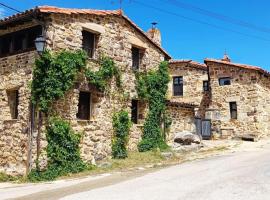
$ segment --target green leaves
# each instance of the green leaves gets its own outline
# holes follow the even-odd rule
[[[108,85],[108,81],[114,76],[115,78],[117,87],[120,87],[121,85],[121,76],[120,72],[115,63],[111,58],[104,56],[102,56],[100,62],[100,67],[99,71],[92,71],[89,69],[86,70],[85,75],[89,82],[94,85],[97,89],[103,92],[106,88]]]
[[[127,151],[126,147],[128,140],[129,130],[131,126],[131,124],[129,116],[127,111],[121,110],[113,115],[113,124],[114,134],[112,144],[112,154],[113,158],[121,159],[122,158],[126,158],[127,156]]]
[[[163,148],[167,146],[160,127],[162,122],[162,116],[165,112],[166,106],[166,95],[168,87],[169,80],[168,63],[166,62],[161,62],[157,71],[151,71],[147,74],[136,74],[136,86],[137,92],[139,97],[148,101],[149,103],[149,112],[146,120],[144,124],[144,128],[142,137],[142,141],[138,145],[138,151],[142,152],[151,150],[155,148]]]
[[[33,75],[33,79],[31,87],[32,97],[32,102],[39,107],[42,112],[48,113],[50,107],[53,101],[58,99],[64,96],[65,92],[69,90],[72,86],[75,80],[76,76],[79,71],[85,67],[87,57],[85,51],[79,51],[73,52],[64,50],[59,53],[53,56],[49,51],[45,51],[40,58],[36,60]]]
[[[62,119],[57,117],[49,118],[49,124],[47,128],[46,138],[48,142],[47,149],[48,166],[46,170],[41,172],[37,170],[31,172],[28,177],[30,181],[34,181],[53,180],[59,176],[63,176],[72,173],[76,173],[87,169],[87,165],[81,160],[80,155],[80,151],[79,147],[81,135],[74,132],[71,128],[70,124]]]

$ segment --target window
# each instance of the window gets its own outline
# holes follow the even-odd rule
[[[225,78],[220,78],[219,81],[219,85],[222,86],[227,85],[231,85],[231,78],[229,77],[223,77]]]
[[[82,42],[83,48],[87,53],[90,58],[94,58],[95,54],[95,47],[96,35],[90,32],[84,31],[82,31],[83,40]]]
[[[140,49],[136,48],[137,47],[132,47],[132,69],[134,70],[138,70],[140,65]]]
[[[139,123],[138,122],[138,100],[132,100],[131,111],[131,121],[135,124]]]
[[[84,120],[88,120],[90,119],[91,109],[91,93],[87,92],[84,92],[80,91],[79,96],[79,100],[78,109],[77,118],[80,119]]]
[[[174,77],[173,80],[173,92],[174,96],[183,96],[183,77],[181,76],[177,77]]]
[[[40,26],[37,26],[30,28],[19,31],[1,36],[0,37],[0,57],[3,56],[7,56],[7,55],[21,52],[25,50],[32,50],[35,46],[34,41],[38,36],[42,34],[42,27]]]
[[[209,91],[209,81],[203,81],[203,91]]]
[[[8,102],[10,110],[11,118],[14,119],[18,119],[18,112],[19,98],[19,94],[18,90],[10,90],[8,91],[7,92]]]
[[[237,119],[237,106],[236,102],[231,102],[229,103],[230,109],[231,120],[232,119]]]

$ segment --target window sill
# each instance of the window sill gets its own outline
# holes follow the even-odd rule
[[[93,119],[88,120],[80,119],[76,119],[77,122],[85,123],[90,122],[97,122],[97,120]]]
[[[88,57],[88,59],[87,57],[88,61],[92,62],[97,63],[99,62],[98,58],[92,58]]]
[[[0,58],[3,58],[16,55],[18,54],[27,53],[25,52],[35,51],[35,47],[31,47],[33,48],[28,48],[24,50],[21,50],[14,52],[2,55],[0,55]]]
[[[10,119],[6,120],[3,120],[4,123],[14,123],[19,122],[19,119]]]

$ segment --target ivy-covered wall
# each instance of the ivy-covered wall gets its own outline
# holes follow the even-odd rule
[[[102,92],[95,87],[85,78],[84,74],[79,74],[78,78],[74,86],[65,93],[64,97],[52,104],[52,109],[63,118],[69,121],[74,131],[83,132],[80,145],[82,158],[89,163],[94,163],[99,160],[111,155],[111,142],[113,132],[112,121],[112,114],[125,107],[130,117],[131,113],[131,99],[138,99],[135,87],[135,74],[131,67],[132,61],[131,49],[134,45],[143,49],[143,56],[141,62],[140,71],[146,71],[156,67],[163,60],[165,55],[154,45],[122,18],[114,15],[76,15],[50,14],[45,17],[47,44],[47,48],[53,52],[65,49],[73,50],[82,48],[82,30],[87,30],[91,31],[89,24],[93,23],[103,27],[104,32],[97,34],[96,49],[96,55],[95,59],[88,59],[86,67],[94,71],[98,71],[100,66],[97,59],[102,55],[109,56],[114,60],[122,75],[123,88],[120,93],[114,78],[109,82],[109,90]],[[2,116],[7,117],[0,121],[1,138],[0,145],[0,170],[10,173],[15,173],[24,174],[26,170],[27,158],[27,152],[29,148],[28,137],[29,116],[30,90],[29,83],[32,78],[32,69],[35,59],[39,56],[34,52],[30,53],[27,53],[1,58],[0,66],[0,70],[4,70],[1,76],[1,88],[0,92],[1,96],[4,101],[0,101]],[[81,91],[91,92],[91,120],[78,120],[76,115],[78,111],[79,93]],[[139,107],[141,119],[139,120],[141,124],[137,125],[133,124],[130,130],[130,139],[128,142],[128,149],[137,150],[137,144],[140,140],[141,130],[141,125],[145,116],[146,118],[147,107],[146,103],[141,102]],[[6,89],[19,88],[19,119],[11,121],[7,99]],[[45,132],[42,132],[40,145],[42,149],[40,164],[46,166],[46,153],[45,148],[47,144]],[[36,153],[36,132],[34,132],[33,140],[31,145],[33,148],[33,155],[32,162],[34,162]],[[31,23],[20,25],[4,32],[12,32],[14,29],[19,30],[25,27],[31,27]]]

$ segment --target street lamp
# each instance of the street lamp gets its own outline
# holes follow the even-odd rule
[[[46,41],[44,37],[43,36],[39,36],[35,39],[34,43],[35,41],[35,46],[38,53],[40,55],[44,52],[45,44]]]

